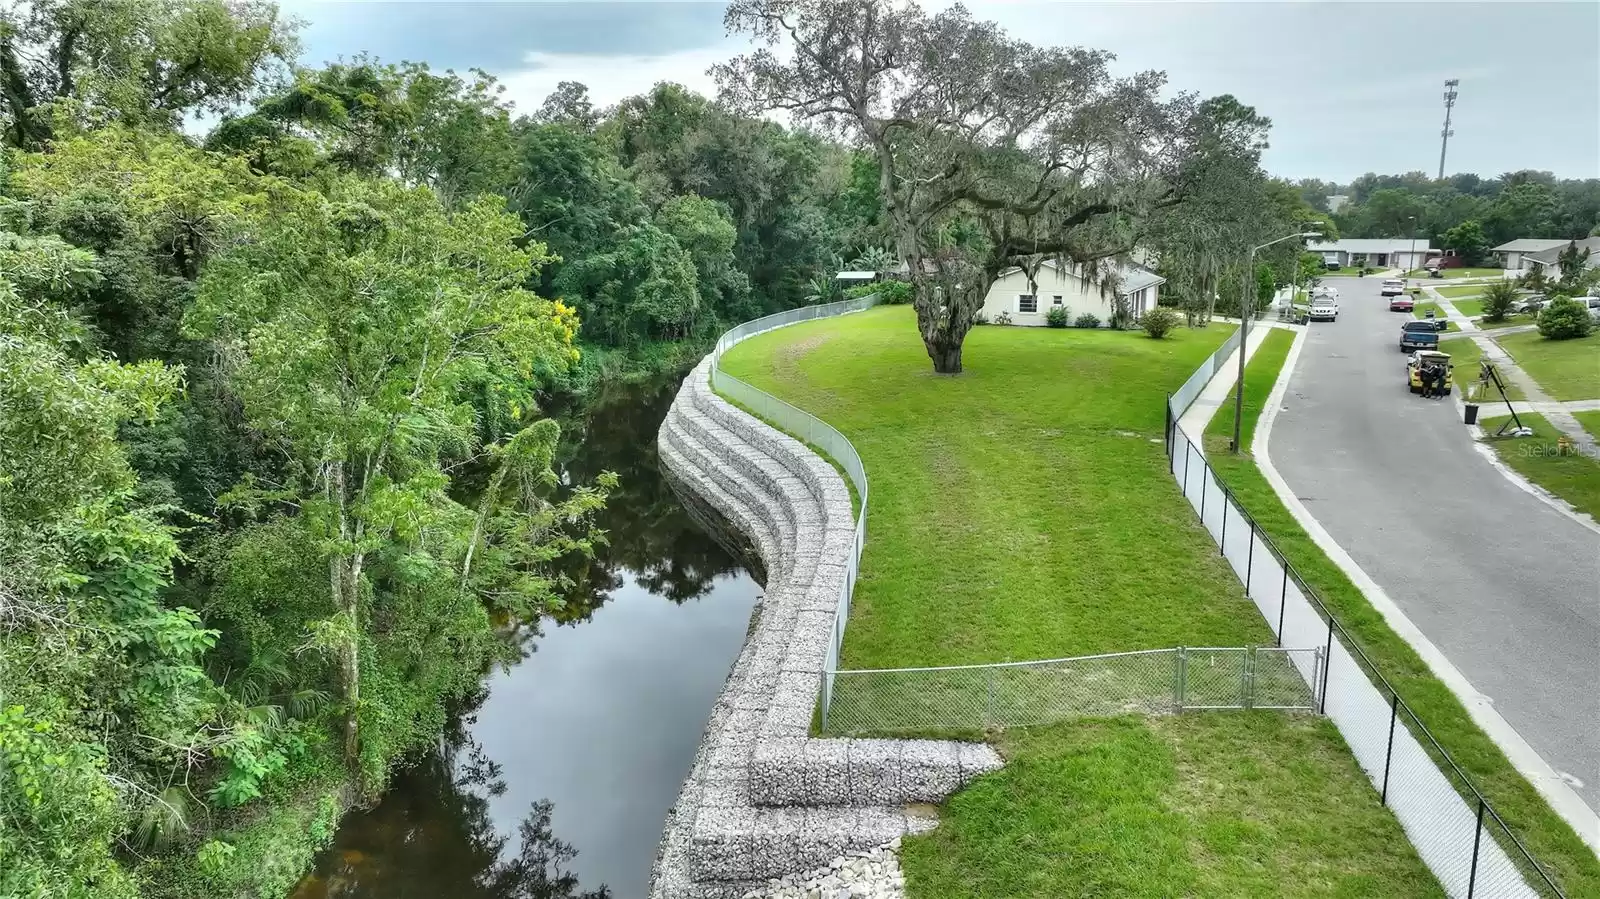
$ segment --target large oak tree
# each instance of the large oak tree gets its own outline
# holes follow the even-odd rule
[[[1153,71],[1118,78],[1109,71],[1110,53],[1080,48],[1035,47],[973,17],[959,4],[932,16],[913,4],[873,0],[735,0],[725,15],[729,32],[749,34],[759,47],[714,69],[724,101],[748,112],[779,110],[864,146],[877,158],[884,211],[898,253],[917,287],[914,303],[923,340],[937,372],[960,372],[962,343],[989,288],[1001,272],[1018,265],[1033,273],[1044,259],[1054,258],[1114,290],[1117,259],[1131,252],[1151,211],[1182,201],[1192,158],[1199,152],[1257,153],[1266,122],[1233,101],[1200,103],[1190,94],[1162,97],[1166,76]]]

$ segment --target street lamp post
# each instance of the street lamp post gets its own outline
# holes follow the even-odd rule
[[[1254,247],[1249,251],[1243,287],[1240,298],[1241,332],[1238,353],[1238,371],[1236,387],[1233,433],[1230,445],[1230,452],[1236,454],[1240,452],[1243,396],[1245,385],[1245,359],[1249,336],[1249,324],[1254,312],[1255,303],[1252,299],[1246,309],[1246,298],[1255,294],[1254,258],[1257,251],[1284,241],[1299,238],[1322,237],[1321,231],[1304,231],[1290,234]],[[1320,228],[1325,223],[1319,221],[1306,224]]]
[[[1416,219],[1415,215],[1408,217],[1410,232],[1410,250],[1408,260],[1411,267],[1414,267],[1415,259],[1415,247],[1416,229],[1415,225]],[[1408,271],[1413,269],[1408,268]]]

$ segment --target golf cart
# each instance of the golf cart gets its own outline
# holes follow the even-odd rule
[[[1418,350],[1406,361],[1408,386],[1411,393],[1423,393],[1423,377],[1426,369],[1433,366],[1441,366],[1444,370],[1444,378],[1442,386],[1442,393],[1447,395],[1452,391],[1453,368],[1449,354],[1433,350]]]

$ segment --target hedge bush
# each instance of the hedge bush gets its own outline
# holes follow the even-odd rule
[[[1069,314],[1066,307],[1053,305],[1047,309],[1046,318],[1046,325],[1053,328],[1067,328],[1069,324]]]
[[[1090,313],[1085,313],[1078,316],[1074,321],[1073,326],[1079,328],[1098,328],[1100,325],[1100,320],[1094,315]]]
[[[1179,316],[1172,308],[1162,307],[1157,307],[1144,314],[1140,320],[1140,324],[1148,335],[1155,340],[1163,338],[1178,324]]]
[[[1558,297],[1547,304],[1539,313],[1537,324],[1539,332],[1547,338],[1556,340],[1586,337],[1594,326],[1587,307],[1570,298]]]

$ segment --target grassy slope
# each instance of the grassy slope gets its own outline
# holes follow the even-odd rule
[[[1533,413],[1519,413],[1520,422],[1534,431],[1533,437],[1515,438],[1495,438],[1493,433],[1507,417],[1487,419],[1480,422],[1488,436],[1488,442],[1502,461],[1528,479],[1564,500],[1580,511],[1600,520],[1600,461],[1577,453],[1557,455],[1557,440],[1561,432],[1555,428],[1541,415]]]
[[[1516,333],[1497,338],[1497,342],[1514,358],[1519,366],[1553,399],[1562,401],[1600,399],[1600,329],[1586,337],[1566,340],[1551,340],[1534,331]]]
[[[1191,512],[1178,502],[1162,449],[1164,393],[1178,386],[1227,335],[1226,328],[1178,332],[1169,340],[1101,330],[984,327],[967,337],[966,372],[954,378],[933,375],[907,308],[898,306],[833,321],[809,323],[747,340],[725,356],[724,369],[815,414],[847,434],[863,456],[873,488],[866,550],[843,651],[846,668],[905,667],[1040,658],[1179,645],[1237,645],[1269,638],[1264,626]],[[778,348],[805,347],[799,355]]]
[[[1600,441],[1600,411],[1591,411],[1587,412],[1578,412],[1572,413],[1579,422],[1582,427],[1592,436]]]
[[[743,342],[724,359],[726,369],[813,412],[843,430],[862,453],[873,482],[868,547],[846,642],[846,665],[857,667],[1015,659],[1180,643],[1266,641],[1267,631],[1164,470],[1162,400],[1227,334],[1181,330],[1168,342],[1103,331],[983,328],[969,336],[963,376],[933,376],[904,307],[790,328]],[[1163,720],[1094,720],[1003,734],[1000,748],[1014,763],[951,799],[937,832],[906,842],[904,862],[913,899],[1014,896],[1234,896],[1242,883],[1259,896],[1432,896],[1435,885],[1326,722],[1264,713],[1218,713]]]
[[[1532,853],[1563,883],[1568,896],[1600,896],[1600,861],[1515,769],[1489,737],[1477,727],[1451,691],[1437,679],[1411,647],[1394,632],[1353,583],[1296,522],[1249,455],[1231,456],[1226,451],[1226,439],[1209,435],[1207,439],[1213,467],[1318,596],[1330,608],[1401,695],[1523,839]],[[1273,382],[1281,363],[1261,353],[1247,366],[1247,385]],[[1464,338],[1447,342],[1448,350],[1459,364],[1472,340]],[[1227,416],[1219,412],[1212,423]]]
[[[934,832],[904,841],[903,859],[909,896],[936,899],[1107,897],[1435,897],[1443,892],[1413,853],[1395,850],[1408,845],[1397,823],[1382,808],[1330,721],[1313,717],[1254,712],[1199,714],[1157,719],[1120,718],[1006,733],[1001,746],[1008,765],[951,798]]]

